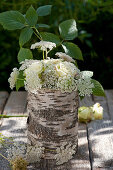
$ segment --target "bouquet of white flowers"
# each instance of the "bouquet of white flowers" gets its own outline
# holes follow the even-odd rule
[[[100,83],[95,80],[91,78],[93,76],[93,72],[89,71],[82,71],[82,72],[78,69],[76,60],[83,60],[82,53],[78,46],[73,43],[67,41],[72,40],[77,37],[78,31],[76,25],[76,23],[74,19],[67,20],[59,24],[60,39],[59,36],[52,33],[44,32],[40,32],[40,28],[45,27],[46,29],[50,26],[43,24],[37,23],[38,17],[48,15],[51,11],[51,5],[49,5],[40,7],[36,10],[31,6],[27,11],[25,15],[24,15],[17,11],[9,11],[0,13],[0,22],[6,30],[12,30],[21,29],[20,37],[19,38],[20,50],[17,57],[20,64],[21,65],[19,69],[15,68],[13,70],[8,81],[9,81],[11,89],[12,89],[16,86],[17,91],[20,87],[25,86],[25,89],[31,92],[35,93],[38,89],[45,88],[60,90],[63,92],[71,92],[74,90],[79,90],[79,96],[83,96],[92,94],[97,95],[104,95],[104,91]],[[40,41],[35,43],[31,45],[31,49],[37,49],[42,50],[42,60],[33,60],[33,56],[31,50],[23,47],[32,37],[33,32]],[[60,49],[61,51],[55,52]],[[55,58],[59,56],[59,59]],[[51,54],[51,50],[52,52],[52,57]]]
[[[28,140],[30,145],[35,145],[38,141],[43,146],[44,150],[44,155],[43,159],[48,160],[47,162],[49,169],[53,169],[53,163],[56,168],[56,164],[62,164],[73,158],[72,155],[76,153],[77,149],[78,134],[78,94],[82,99],[85,95],[89,95],[91,94],[105,96],[103,88],[99,82],[93,79],[92,80],[93,72],[91,71],[80,71],[77,65],[77,60],[83,60],[82,52],[78,46],[67,40],[72,40],[76,38],[78,34],[78,31],[76,25],[76,21],[73,19],[66,20],[59,24],[59,30],[60,36],[52,33],[46,32],[41,32],[42,27],[46,29],[50,27],[46,24],[39,24],[40,16],[45,16],[51,13],[51,5],[49,5],[40,7],[36,10],[31,6],[24,15],[17,11],[9,11],[0,13],[0,23],[5,29],[9,30],[13,30],[20,29],[21,31],[19,39],[20,50],[17,56],[20,66],[19,68],[14,68],[11,74],[9,79],[10,87],[12,90],[15,86],[17,90],[23,86],[28,92],[28,101],[27,105],[29,117],[27,122],[28,124]],[[32,53],[33,49],[34,51],[38,50],[38,58],[35,54],[35,60]],[[32,39],[33,41],[33,43],[30,48],[30,46],[27,42]],[[32,38],[33,32],[37,39],[36,42]],[[44,164],[40,167],[45,166],[45,161]],[[67,169],[66,165],[63,169]],[[38,159],[34,161],[40,161]],[[28,45],[28,48],[25,47]],[[45,167],[42,169],[46,169]]]

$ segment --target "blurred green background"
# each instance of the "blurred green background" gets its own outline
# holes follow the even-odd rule
[[[24,14],[31,4],[32,4],[35,9],[40,6],[50,4],[48,5],[53,5],[52,12],[51,16],[40,17],[40,23],[44,23],[49,25],[52,27],[48,31],[58,34],[58,27],[59,23],[67,19],[74,18],[76,21],[79,32],[79,36],[73,42],[78,45],[81,49],[83,53],[84,58],[84,62],[78,62],[79,68],[82,70],[89,70],[94,71],[94,78],[99,81],[105,89],[113,88],[113,59],[112,61],[113,53],[113,42],[112,44],[113,38],[113,0],[53,0],[12,0],[0,0],[0,12],[11,10],[18,10]],[[0,90],[10,90],[9,85],[7,80],[13,67],[18,67],[17,55],[19,48],[18,40],[20,31],[8,31],[3,30],[2,26],[0,26]]]

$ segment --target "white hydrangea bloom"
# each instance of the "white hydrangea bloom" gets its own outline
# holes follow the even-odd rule
[[[45,41],[41,41],[39,42],[38,42],[34,44],[31,45],[31,49],[39,48],[44,51],[48,50],[46,49],[52,50],[55,46],[56,48],[56,44],[51,42]]]
[[[56,164],[59,165],[63,164],[63,163],[67,162],[74,157],[71,155],[75,154],[76,150],[75,152],[76,145],[72,145],[72,143],[69,143],[65,142],[60,146],[62,147],[58,147],[56,150],[57,153],[56,153],[54,157],[56,160]]]
[[[15,86],[19,73],[18,69],[16,68],[14,68],[12,73],[10,75],[10,79],[9,77],[8,82],[10,83],[10,87],[12,90]]]
[[[93,90],[92,92],[92,88],[94,88],[94,84],[91,82],[91,78],[86,78],[84,79],[80,79],[76,80],[77,86],[78,91],[79,89],[79,95],[82,96],[88,95],[92,94]]]
[[[17,142],[13,144],[14,145],[9,147],[11,148],[8,148],[6,152],[7,152],[7,156],[8,160],[12,161],[13,160],[18,157],[22,157],[22,158],[26,159],[26,155],[25,154],[26,150],[26,146],[23,144],[19,144],[21,143]]]
[[[27,160],[30,164],[31,163],[39,162],[41,157],[43,156],[44,150],[45,148],[38,144],[37,144],[33,146],[29,145],[27,147],[27,156],[26,154],[27,158]]]
[[[73,60],[72,58],[73,57],[71,57],[65,53],[59,52],[58,51],[55,55],[59,57],[64,60],[68,61],[69,62],[75,62],[74,58]]]
[[[19,69],[20,70],[24,70],[29,67],[32,63],[38,62],[38,60],[33,60],[29,59],[31,60],[25,59],[25,61],[20,62],[21,66]]]
[[[31,70],[27,69],[25,73],[26,75],[26,80],[24,81],[25,87],[25,89],[30,92],[36,93],[36,90],[41,89],[42,86],[40,78],[38,76],[37,72],[35,72]]]
[[[37,90],[41,88],[42,87],[41,78],[40,80],[39,76],[43,70],[43,65],[41,61],[40,62],[38,61],[33,63],[26,69],[25,69],[24,73],[26,78],[25,79],[24,83],[25,85],[25,89],[30,92],[34,92],[35,94],[36,90]]]

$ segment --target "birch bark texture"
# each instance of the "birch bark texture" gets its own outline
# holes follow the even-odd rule
[[[76,150],[77,152],[78,136],[78,114],[77,116],[78,110],[78,92],[76,91],[70,92],[72,93],[66,93],[68,92],[63,93],[59,90],[40,89],[42,90],[38,90],[36,94],[32,93],[28,93],[27,104],[27,109],[29,117],[28,118],[27,135],[29,144],[33,145],[37,144],[37,142],[42,144],[42,146],[46,148],[45,149],[44,156],[41,161],[44,166],[45,166],[45,161],[47,160],[49,168],[51,168],[51,165],[55,167],[56,165],[56,161],[54,157],[56,153],[56,149],[62,146],[63,142],[72,143],[72,145],[76,145],[75,151]]]

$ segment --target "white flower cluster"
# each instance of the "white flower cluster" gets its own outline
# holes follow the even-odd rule
[[[22,70],[24,74],[25,78],[24,81],[25,89],[30,92],[36,93],[37,90],[42,88],[46,88],[51,89],[60,90],[63,92],[71,92],[78,89],[80,97],[81,96],[89,95],[93,92],[92,90],[94,87],[93,83],[91,81],[91,77],[93,76],[93,72],[89,71],[84,71],[80,72],[80,71],[73,63],[65,61],[62,59],[51,59],[49,58],[45,60],[26,60],[22,62],[21,61],[21,66],[19,70],[16,68],[13,69],[13,72],[12,72],[8,81],[9,81],[11,89],[13,89],[15,86],[19,73],[20,70]],[[64,54],[60,54],[59,56],[62,55]],[[68,56],[63,55],[66,57]]]
[[[33,146],[30,146],[32,145],[27,146],[27,156],[26,154],[27,158],[27,160],[30,164],[31,163],[39,162],[41,157],[42,157],[44,152],[45,148],[38,144],[37,144]]]
[[[8,160],[12,161],[13,160],[17,158],[17,157],[21,157],[25,159],[26,159],[25,153],[26,151],[26,146],[17,142],[15,143],[11,146],[10,145],[10,149],[9,147],[6,152],[7,152],[7,156]]]
[[[31,49],[39,48],[44,51],[47,51],[47,49],[52,50],[55,46],[56,48],[56,44],[51,42],[45,41],[41,41],[39,42],[38,42],[34,44],[31,45]]]
[[[93,90],[92,92],[92,88],[94,88],[94,85],[91,81],[91,77],[93,76],[93,72],[87,71],[83,71],[80,73],[80,77],[77,81],[76,79],[77,88],[79,92],[79,95],[82,96],[88,95],[92,94]]]
[[[14,68],[12,73],[10,75],[10,79],[9,77],[8,82],[10,83],[10,87],[12,90],[15,86],[19,73],[18,69],[16,68]]]
[[[74,78],[78,73],[79,71],[74,64],[71,63],[66,61],[62,61],[61,59],[46,59],[48,60],[43,60],[34,62],[26,68],[24,72],[25,76],[25,89],[27,90],[35,93],[38,89],[44,88],[55,89],[60,89],[65,92],[66,90],[66,92],[70,91],[69,92],[76,89],[76,82]]]
[[[56,164],[59,165],[63,164],[63,163],[67,162],[74,157],[71,155],[75,154],[76,150],[75,152],[76,145],[72,145],[71,141],[70,143],[64,142],[63,143],[61,146],[62,147],[57,148],[56,151],[57,152],[54,157],[56,160]]]

